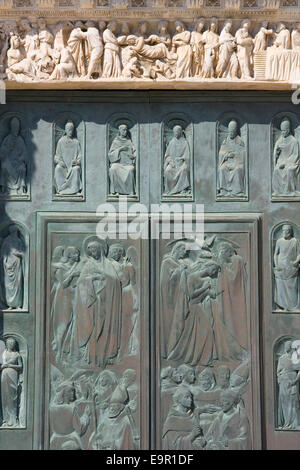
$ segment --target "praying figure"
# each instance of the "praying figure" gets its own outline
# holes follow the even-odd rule
[[[170,141],[165,152],[164,171],[164,195],[171,196],[181,194],[185,195],[191,192],[189,169],[190,159],[190,150],[189,145],[184,135],[182,127],[179,125],[175,125],[173,129],[173,137]]]
[[[274,158],[274,165],[272,182],[273,190],[273,195],[277,196],[282,195],[293,195],[298,190],[299,184],[299,165],[300,161],[299,144],[296,138],[291,134],[291,123],[288,118],[284,118],[282,121],[280,126],[281,134],[275,144],[273,156]]]
[[[57,144],[54,160],[55,167],[54,174],[55,191],[57,195],[76,195],[82,193],[81,164],[82,155],[80,142],[74,135],[74,124],[72,121],[68,121],[65,126],[65,133],[59,140]]]
[[[245,173],[246,151],[244,142],[239,134],[239,128],[236,120],[231,120],[228,126],[228,135],[223,142],[220,148],[219,154],[218,175],[218,196],[242,197],[246,197],[245,186]]]
[[[136,151],[129,134],[128,126],[125,123],[118,126],[119,133],[114,139],[109,150],[108,156],[110,164],[109,172],[110,184],[110,192],[113,196],[117,194],[134,196],[136,192],[135,169]]]

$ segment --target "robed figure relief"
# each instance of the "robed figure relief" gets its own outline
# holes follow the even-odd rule
[[[183,241],[176,242],[162,260],[160,279],[161,313],[161,356],[169,360],[192,365],[211,365],[216,361],[236,360],[241,361],[247,359],[249,346],[248,341],[247,276],[246,264],[242,256],[238,254],[239,246],[229,239],[214,235],[208,239],[204,249],[199,246],[199,250],[193,250],[193,256],[189,250],[187,242]]]
[[[26,129],[22,120],[17,116],[2,118],[0,126],[0,138],[1,142],[0,147],[0,197],[12,199],[28,199],[29,195],[28,185],[29,169],[29,162],[28,149],[26,139]]]
[[[237,119],[233,118],[224,123],[221,122],[218,126],[217,139],[218,156],[217,157],[217,199],[244,200],[248,198],[247,159],[247,143],[248,137],[247,124],[240,125]]]
[[[25,427],[26,421],[25,392],[25,367],[26,353],[21,340],[21,343],[18,341],[12,336],[7,336],[0,341],[0,345],[1,355],[0,359],[1,381],[1,402],[2,420],[1,427],[6,428]]]
[[[124,121],[119,124],[112,125],[109,126],[109,138],[110,142],[108,154],[109,167],[108,171],[109,175],[109,197],[117,197],[121,195],[125,195],[129,197],[137,198],[137,180],[136,182],[137,173],[136,169],[137,165],[137,148],[135,143],[137,138],[137,125]]]
[[[298,353],[299,349],[299,340],[294,340],[291,338],[285,338],[279,342],[275,348],[275,356],[277,387],[277,427],[281,430],[300,430],[300,394],[299,390],[300,374],[300,366]]]
[[[192,144],[193,140],[192,137],[193,133],[191,124],[187,125],[187,124],[178,120],[178,124],[174,118],[163,126],[163,181],[163,199],[175,198],[192,199],[192,193],[191,173],[192,163]]]
[[[77,116],[72,116],[61,115],[56,121],[54,125],[54,172],[53,177],[54,199],[60,199],[69,198],[82,199],[84,196],[83,170],[84,164],[84,125]]]
[[[300,310],[300,290],[299,279],[300,257],[300,242],[298,229],[291,224],[287,223],[277,227],[274,232],[273,237],[274,250],[273,257],[274,291],[274,302],[276,310],[291,312]]]
[[[291,116],[286,116],[279,119],[277,117],[272,126],[272,198],[281,199],[300,197],[300,181],[299,177],[300,165],[300,157],[299,136],[300,128],[295,118]]]
[[[0,241],[1,281],[1,301],[3,309],[14,310],[22,310],[25,304],[24,300],[25,262],[25,242],[22,234],[17,225],[10,225],[8,228],[8,233]]]

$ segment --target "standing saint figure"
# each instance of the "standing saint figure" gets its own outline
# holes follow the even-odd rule
[[[237,45],[237,55],[240,67],[241,79],[248,80],[252,78],[252,67],[253,59],[252,55],[253,49],[253,45],[254,41],[249,32],[250,23],[247,19],[242,22],[242,28],[238,29],[235,36]]]
[[[232,22],[231,20],[227,20],[221,32],[219,39],[219,52],[218,61],[216,69],[216,74],[217,78],[229,78],[234,79],[238,78],[238,60],[236,50],[237,45],[234,36],[231,34]]]
[[[103,78],[121,78],[122,67],[120,55],[120,47],[118,39],[115,35],[117,24],[115,21],[111,21],[107,26],[103,33],[104,50],[103,67]]]
[[[177,55],[176,74],[176,79],[182,79],[187,78],[191,76],[192,58],[192,50],[190,44],[191,33],[185,29],[184,24],[180,21],[175,22],[176,33],[173,37],[172,44],[174,51],[176,50]]]
[[[85,50],[84,43],[85,45],[86,34],[81,29],[85,27],[81,21],[76,21],[72,31],[71,32],[69,38],[67,42],[68,49],[69,49],[74,59],[76,66],[78,74],[83,77],[86,75],[85,54]]]
[[[21,126],[20,120],[16,117],[13,117],[10,122],[10,132],[2,141],[0,149],[0,192],[8,194],[26,194],[27,192],[26,178],[27,174],[27,151],[25,142],[23,138],[20,134]]]
[[[23,243],[19,236],[19,231],[17,225],[11,225],[9,228],[9,234],[4,239],[1,246],[0,253],[2,272],[2,296],[4,305],[10,309],[20,309],[23,307],[24,289],[24,277],[23,268],[24,248]]]
[[[274,163],[273,176],[272,181],[273,195],[291,195],[299,189],[299,171],[300,159],[299,144],[296,138],[291,134],[291,123],[288,118],[284,118],[282,121],[280,126],[281,134],[275,144],[273,153]]]
[[[128,195],[132,196],[136,194],[135,168],[136,154],[136,150],[132,142],[127,125],[122,123],[118,128],[118,134],[114,139],[109,150],[108,156],[110,163],[109,173],[110,183],[110,194],[116,194]]]
[[[217,187],[219,196],[245,196],[245,173],[246,151],[245,145],[239,133],[239,127],[236,120],[230,120],[228,127],[228,135],[223,142],[220,148],[219,153],[218,176],[218,182]]]
[[[278,403],[278,426],[282,429],[299,429],[300,423],[300,411],[299,388],[300,372],[295,370],[292,358],[293,349],[292,348],[292,341],[286,341],[284,345],[284,353],[279,358],[277,369],[277,380],[279,388]]]
[[[254,39],[254,51],[253,49],[254,54],[259,52],[264,51],[267,49],[268,37],[269,36],[274,34],[272,29],[268,29],[268,21],[263,21],[260,29],[256,35]]]
[[[81,161],[82,155],[80,142],[74,135],[74,124],[72,121],[68,121],[65,126],[65,133],[59,140],[57,144],[54,160],[55,167],[54,174],[54,179],[56,194],[59,195],[75,195],[81,193],[82,189],[81,170]]]
[[[292,225],[283,225],[282,230],[282,237],[277,240],[274,255],[274,269],[275,285],[274,302],[280,309],[290,311],[297,310],[300,306],[299,272],[300,250],[300,243],[294,236]]]
[[[100,78],[102,71],[101,59],[104,51],[103,42],[98,29],[95,25],[93,21],[86,21],[87,32],[85,34],[88,46],[88,52],[89,60],[88,69],[86,77],[87,79],[91,79],[94,74],[97,74]]]
[[[203,64],[204,58],[204,52],[203,33],[202,33],[204,26],[204,19],[201,19],[197,22],[195,30],[191,32],[191,38],[190,42],[192,50],[193,55],[192,68],[192,76],[199,77],[203,76],[202,75]]]
[[[1,396],[3,419],[2,426],[9,426],[13,427],[19,425],[20,388],[19,380],[19,376],[22,371],[22,358],[18,350],[18,343],[14,338],[10,337],[6,339],[6,347],[2,355],[1,376]]]
[[[164,158],[165,159],[164,166],[164,194],[168,196],[178,194],[186,194],[191,192],[189,168],[190,162],[190,147],[184,135],[182,127],[179,125],[175,125],[173,129],[173,137],[170,141],[167,147]]]
[[[217,31],[217,20],[212,18],[210,25],[209,30],[205,31],[203,35],[204,49],[204,59],[203,78],[215,78],[215,68],[217,60],[217,55],[219,43],[219,36],[216,31]]]
[[[113,363],[117,356],[119,351],[121,342],[122,312],[122,286],[117,272],[113,265],[106,257],[106,248],[100,240],[92,240],[87,244],[86,253],[86,258],[77,282],[74,304],[74,325],[71,343],[71,354],[77,359],[84,363],[105,367],[109,363]]]
[[[172,326],[176,301],[179,291],[179,286],[182,273],[187,267],[185,263],[187,252],[185,243],[178,241],[173,247],[171,253],[167,253],[163,258],[161,266],[160,283],[161,309],[160,330],[161,328],[161,351],[162,357],[167,358],[169,350],[169,340],[171,328]]]

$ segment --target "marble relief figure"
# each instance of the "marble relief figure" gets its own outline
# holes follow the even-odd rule
[[[80,122],[77,116],[72,119],[73,115],[68,116],[64,114],[57,118],[54,124],[54,154],[53,161],[54,165],[53,182],[54,199],[83,199],[84,195],[84,124]]]
[[[277,385],[277,426],[279,430],[300,430],[300,394],[299,390],[300,372],[299,362],[295,359],[294,355],[297,355],[297,351],[299,347],[299,341],[286,338],[278,343],[275,349],[277,367],[276,371]]]
[[[300,197],[300,182],[299,178],[300,160],[300,155],[298,135],[298,128],[294,129],[290,117],[283,117],[278,125],[279,129],[274,123],[273,132],[274,141],[273,154],[273,163],[272,186],[272,196],[276,198],[281,197]]]
[[[122,123],[118,125],[118,130],[114,129],[110,129],[115,136],[112,141],[108,151],[109,169],[109,194],[112,196],[127,195],[135,198],[137,194],[136,181],[136,160],[137,156],[135,147],[132,140],[130,131],[126,123]]]
[[[136,11],[137,16],[124,23],[124,18],[95,22],[93,18],[83,20],[47,22],[43,17],[35,21],[23,17],[19,22],[11,22],[2,30],[1,71],[2,78],[12,81],[28,82],[41,81],[80,81],[139,80],[196,81],[221,79],[226,81],[239,80],[246,82],[253,80],[294,82],[299,79],[299,25],[293,21],[272,24],[272,28],[268,29],[268,21],[262,21],[262,17],[252,21],[235,18],[234,20],[210,18],[201,19],[185,18],[185,22],[160,17],[157,21],[146,22],[141,12]]]
[[[2,308],[10,310],[22,310],[24,303],[25,254],[25,245],[23,237],[17,225],[10,225],[8,228],[8,233],[1,241],[0,249],[1,271],[1,298],[3,307]]]
[[[285,311],[289,312],[298,311],[300,307],[300,288],[299,284],[300,250],[300,243],[298,238],[298,230],[291,224],[284,224],[277,228],[273,235],[275,239],[275,245],[273,257],[274,287],[274,303],[277,310]]]
[[[247,180],[247,139],[247,124],[240,125],[237,119],[230,119],[227,126],[225,122],[220,122],[218,126],[217,139],[217,145],[219,149],[217,163],[217,199],[222,199],[239,200],[247,199],[248,195]]]
[[[18,340],[12,335],[5,335],[0,341],[0,349],[1,353],[0,360],[1,382],[1,428],[21,428],[25,427],[26,422],[26,418],[25,393],[26,395],[25,378],[26,352],[22,339]]]
[[[164,126],[163,135],[163,139],[165,143],[165,147],[163,161],[163,198],[191,198],[192,196],[191,174],[192,156],[191,138],[192,134],[192,129],[191,125],[183,127],[182,125],[176,124],[170,127],[170,123]]]
[[[28,198],[28,151],[25,139],[24,138],[21,120],[16,116],[10,118],[8,126],[5,126],[4,117],[1,124],[1,133],[3,137],[0,147],[1,156],[0,157],[0,197],[19,198]],[[8,127],[4,136],[4,127]]]

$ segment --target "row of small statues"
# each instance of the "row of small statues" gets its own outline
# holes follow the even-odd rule
[[[217,198],[247,199],[247,142],[246,129],[242,130],[239,122],[232,118],[219,136],[219,159],[217,169]],[[293,125],[289,117],[284,117],[280,123],[280,129],[276,129],[277,134],[274,143],[272,171],[272,196],[277,197],[299,196],[300,190],[299,170],[300,166],[300,149]],[[170,130],[166,140],[163,167],[163,196],[174,196],[191,197],[192,193],[191,172],[192,148],[188,129],[177,124]],[[60,133],[61,137],[57,141],[54,159],[54,194],[58,197],[78,196],[82,198],[83,192],[82,165],[82,144],[76,134],[76,128],[72,120],[68,120]],[[109,195],[114,196],[125,195],[137,197],[137,150],[132,138],[129,126],[125,123],[121,123],[113,132],[114,136],[111,141],[108,153],[109,175]],[[28,152],[26,143],[21,133],[21,122],[16,116],[10,120],[10,127],[9,132],[0,144],[1,156],[0,195],[26,196],[28,189]]]
[[[172,37],[168,30],[168,21],[162,20],[158,24],[156,33],[148,34],[149,24],[143,21],[132,32],[128,23],[119,23],[114,20],[107,23],[100,21],[97,26],[92,20],[60,23],[48,27],[44,18],[40,18],[34,25],[26,19],[21,19],[18,25],[3,26],[0,33],[1,45],[0,62],[2,70],[2,77],[10,80],[27,81],[81,79],[79,80],[102,79],[129,79],[178,80],[191,78],[200,79],[233,79],[252,80],[255,75],[255,58],[268,51],[268,55],[263,59],[265,68],[262,79],[279,80],[296,79],[300,57],[300,23],[291,26],[292,32],[282,21],[273,29],[269,29],[267,21],[263,22],[254,38],[250,33],[250,20],[245,20],[233,35],[233,20],[226,20],[219,35],[217,18],[210,19],[208,29],[204,31],[206,20],[199,19],[191,32],[181,20],[174,23],[175,33]],[[256,67],[261,67],[261,61]]]

